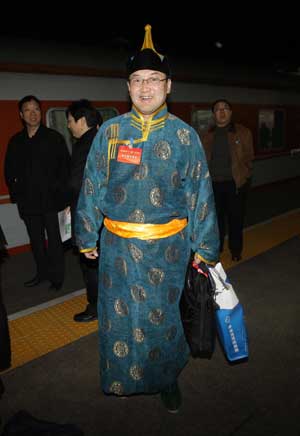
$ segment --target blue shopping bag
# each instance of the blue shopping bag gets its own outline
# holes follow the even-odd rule
[[[233,361],[249,357],[248,356],[248,338],[243,307],[239,301],[233,288],[229,281],[227,276],[220,262],[214,267],[209,267],[210,275],[215,288],[215,299],[218,306],[219,307],[215,312],[216,323],[218,336],[228,360]]]

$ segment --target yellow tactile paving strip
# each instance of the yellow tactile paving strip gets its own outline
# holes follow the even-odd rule
[[[28,315],[9,321],[12,350],[12,369],[22,365],[32,360],[74,341],[95,331],[98,325],[97,321],[89,323],[75,323],[72,316],[86,307],[86,295],[80,295],[48,308],[40,310]],[[245,249],[243,255],[243,261],[262,253],[291,238],[300,235],[300,209],[266,222],[247,229],[245,232],[244,240]],[[224,269],[228,269],[237,263],[231,261],[230,254],[226,248],[221,259]]]
[[[296,236],[300,236],[300,209],[298,209],[274,218],[266,222],[247,228],[244,233],[244,244],[243,259],[239,263],[258,255]],[[225,248],[224,253],[222,253],[221,260],[225,269],[228,269],[238,263],[232,262],[230,252]]]
[[[74,323],[73,318],[74,314],[85,309],[86,305],[86,295],[81,295],[49,308],[38,311],[26,316],[9,321],[9,326],[11,339],[12,355],[12,369],[74,341],[93,332],[97,329],[97,321],[86,323]]]

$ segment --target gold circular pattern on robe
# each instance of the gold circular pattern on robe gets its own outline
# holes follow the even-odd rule
[[[197,198],[197,193],[194,193],[190,196],[189,201],[189,206],[190,210],[194,211],[196,206]]]
[[[179,289],[175,287],[170,287],[168,291],[168,301],[170,304],[174,304],[177,300],[179,296]]]
[[[110,392],[117,395],[122,395],[124,391],[122,383],[118,381],[114,381],[111,385],[109,389]]]
[[[185,232],[185,230],[181,230],[183,231],[180,231],[179,236],[180,234],[181,239],[184,240],[186,239]]]
[[[204,250],[209,250],[209,246],[204,242],[201,242],[199,245],[200,248]]]
[[[154,153],[158,158],[162,160],[166,160],[170,158],[171,154],[171,148],[168,142],[163,140],[161,141],[158,142],[158,143],[154,145]]]
[[[121,257],[116,257],[114,264],[115,265],[115,269],[120,273],[125,276],[127,276],[127,264],[125,259]]]
[[[129,222],[144,223],[145,221],[145,216],[143,211],[139,209],[135,209],[129,216]]]
[[[152,309],[154,310],[150,311],[148,317],[150,322],[155,325],[159,325],[163,323],[165,317],[163,312],[161,309],[157,308],[158,309]]]
[[[159,347],[157,347],[155,348],[151,350],[150,350],[148,355],[150,360],[154,361],[159,359],[161,356],[161,351]]]
[[[166,339],[169,341],[173,340],[175,338],[177,334],[177,330],[176,326],[173,326],[169,328],[166,333]]]
[[[114,305],[115,312],[120,316],[126,316],[129,314],[129,310],[127,305],[124,301],[120,299],[116,299]]]
[[[165,258],[168,263],[177,263],[179,260],[180,256],[180,252],[178,248],[175,245],[171,245],[167,247],[165,251]]]
[[[121,204],[125,202],[127,197],[126,190],[122,186],[118,186],[113,189],[113,194],[112,194],[116,204]]]
[[[163,282],[165,275],[164,271],[162,269],[156,268],[152,268],[148,273],[148,277],[151,284],[155,286],[157,286]]]
[[[111,322],[108,318],[104,317],[102,321],[102,328],[104,332],[109,332],[111,329]]]
[[[183,145],[190,145],[190,131],[188,129],[182,128],[177,130],[177,135],[180,141]]]
[[[140,285],[133,285],[130,289],[133,300],[138,303],[142,302],[146,300],[147,296],[145,289]]]
[[[101,215],[100,209],[96,206],[94,208],[97,221],[98,220],[100,219]]]
[[[135,263],[139,263],[143,258],[143,251],[136,246],[135,244],[131,243],[129,243],[128,246],[129,251],[131,256],[133,259]]]
[[[93,225],[89,218],[85,216],[83,216],[82,219],[84,227],[87,232],[92,232],[93,230]]]
[[[198,217],[200,221],[204,221],[208,214],[208,204],[205,202],[206,203],[202,204]]]
[[[188,162],[187,162],[184,169],[184,175],[185,177],[188,176],[190,167],[190,163]]]
[[[86,178],[84,182],[84,192],[86,196],[93,195],[94,193],[94,187],[92,181],[88,178]]]
[[[146,164],[142,163],[139,165],[137,165],[133,173],[133,176],[134,180],[141,180],[145,179],[148,175],[148,167]]]
[[[180,185],[181,180],[180,177],[180,173],[179,175],[178,171],[174,171],[171,176],[171,182],[172,186],[177,187],[181,186]]]
[[[98,152],[96,152],[95,157],[96,168],[99,172],[102,169],[106,168],[106,159],[104,154],[99,155],[101,154]]]
[[[127,356],[129,351],[128,345],[123,341],[117,341],[114,343],[113,350],[114,354],[118,357],[121,358],[123,358]]]
[[[141,380],[143,377],[143,369],[140,367],[136,365],[132,365],[134,366],[131,366],[129,372],[130,372],[130,376],[135,380]]]
[[[104,287],[108,289],[112,287],[112,280],[111,276],[107,273],[104,272],[102,276],[102,282]]]
[[[192,171],[192,178],[196,179],[197,180],[199,179],[201,175],[202,163],[201,161],[198,161],[196,165],[194,167]]]
[[[145,338],[145,334],[143,329],[139,328],[135,328],[133,331],[133,336],[135,341],[139,343],[141,343],[143,342]]]
[[[161,207],[163,203],[163,196],[161,191],[160,188],[156,187],[157,188],[153,188],[150,192],[150,201],[153,206],[157,207]]]
[[[195,209],[197,200],[197,195],[198,194],[194,193],[187,192],[186,195],[186,199],[188,208],[193,211]]]

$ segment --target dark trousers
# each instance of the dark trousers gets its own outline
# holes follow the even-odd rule
[[[49,279],[52,283],[57,284],[62,283],[64,279],[64,256],[63,245],[61,239],[57,212],[52,212],[41,215],[23,215],[23,219],[25,223],[30,240],[33,254],[37,269],[37,275],[42,279]],[[48,242],[46,244],[45,233],[46,229]]]
[[[98,259],[93,260],[91,259],[87,259],[84,254],[80,253],[79,258],[80,267],[83,275],[84,282],[86,287],[87,295],[87,299],[90,306],[89,310],[97,313],[98,288]]]
[[[218,182],[213,182],[213,187],[220,237],[220,250],[223,249],[225,235],[226,235],[228,229],[228,243],[230,251],[234,255],[241,255],[243,248],[243,228],[246,209],[246,204],[247,194],[249,189],[248,184],[243,185],[241,188],[237,189],[234,180]]]

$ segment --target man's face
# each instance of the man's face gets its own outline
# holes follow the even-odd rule
[[[130,75],[128,83],[128,89],[133,104],[144,117],[147,118],[153,114],[166,100],[167,94],[169,94],[171,90],[171,80],[167,78],[165,74],[161,72],[146,69],[144,70],[138,70]]]
[[[215,106],[214,109],[214,115],[217,127],[224,127],[230,123],[232,115],[232,112],[230,108],[226,102],[219,101]]]
[[[24,121],[27,126],[32,128],[39,127],[39,126],[41,122],[41,110],[39,105],[35,100],[31,100],[27,102],[26,102],[22,105],[22,109],[20,113],[20,116]]]
[[[82,135],[82,118],[81,118],[76,121],[75,120],[73,116],[69,113],[68,115],[67,124],[69,130],[74,138],[80,138]]]

